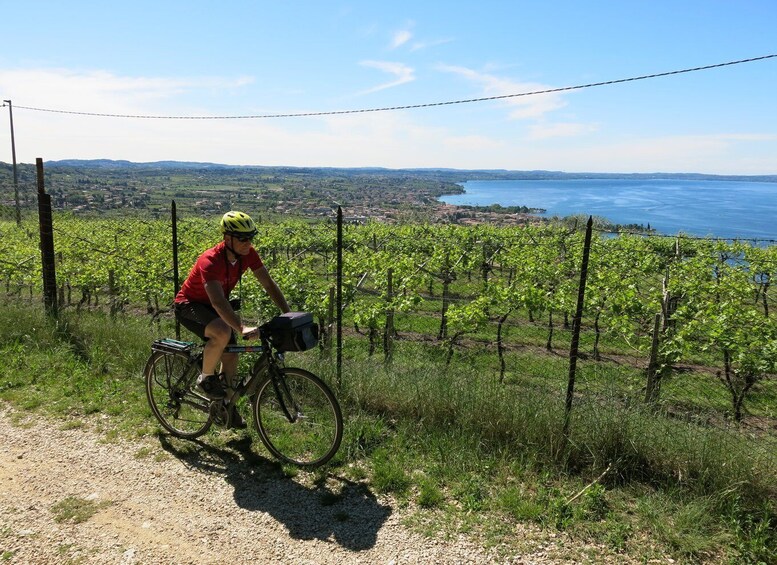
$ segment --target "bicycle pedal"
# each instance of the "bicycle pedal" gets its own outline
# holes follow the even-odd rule
[[[209,412],[213,422],[220,426],[229,427],[231,419],[231,414],[228,406],[221,401],[214,401],[210,403]]]

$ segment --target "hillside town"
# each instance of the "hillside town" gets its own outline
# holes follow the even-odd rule
[[[293,169],[254,169],[169,167],[116,164],[110,167],[93,164],[52,164],[46,166],[45,190],[51,196],[53,209],[78,214],[112,214],[146,212],[155,217],[167,213],[173,200],[179,210],[206,216],[215,215],[232,208],[249,209],[269,220],[296,217],[313,219],[332,218],[339,206],[350,223],[363,223],[373,221],[388,223],[411,221],[471,225],[485,223],[497,225],[520,225],[542,221],[540,209],[495,206],[485,207],[459,206],[445,203],[439,198],[445,195],[462,193],[463,189],[457,179],[466,180],[469,176],[447,172],[430,172]],[[15,191],[22,209],[35,209],[37,205],[37,180],[33,166],[21,165],[17,189],[13,186],[10,165],[0,163],[0,206],[15,207]]]

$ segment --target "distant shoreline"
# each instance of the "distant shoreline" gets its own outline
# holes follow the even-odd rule
[[[461,186],[464,192],[440,197],[440,201],[449,206],[468,206],[485,210],[498,204],[502,207],[521,206],[531,209],[546,208],[541,217],[595,216],[617,225],[643,225],[658,233],[673,234],[679,233],[730,238],[773,240],[777,238],[774,217],[777,212],[777,182],[746,182],[739,180],[680,178],[611,177],[606,179],[535,179],[471,181]]]
[[[171,161],[147,163],[107,160],[45,161],[46,184],[51,193],[53,209],[83,214],[149,214],[155,217],[168,214],[173,201],[179,212],[214,218],[228,209],[247,209],[266,220],[293,217],[312,219],[331,218],[338,207],[357,221],[416,222],[522,224],[553,216],[592,215],[622,225],[644,225],[664,233],[675,233],[678,229],[728,236],[733,225],[737,225],[735,236],[774,234],[774,217],[777,213],[777,175],[712,175],[693,173],[564,173],[557,171],[521,171],[426,169],[254,167]],[[463,206],[445,204],[451,196],[468,193],[468,182],[490,184],[534,184],[525,197],[492,200],[484,206],[465,207],[483,202],[458,200]],[[713,195],[702,199],[705,209],[692,218],[689,211],[700,203],[674,197],[669,207],[656,196],[664,190],[654,190],[649,186],[674,184],[701,183],[714,187]],[[20,186],[18,205],[24,210],[35,210],[34,190],[37,167],[23,163],[18,167]],[[579,194],[585,185],[597,187],[583,206],[561,209],[557,205],[564,195],[550,198],[554,185],[566,185]],[[0,208],[15,206],[11,165],[0,162]],[[648,186],[607,203],[600,192],[604,186],[622,184]],[[651,217],[658,207],[678,217],[671,221]],[[727,195],[725,183],[739,184],[740,190]],[[760,234],[752,230],[757,221],[762,226]],[[760,197],[743,197],[762,191]],[[629,207],[632,214],[620,214]]]
[[[651,173],[614,173],[592,172],[571,172],[544,170],[469,169],[435,168],[408,168],[394,169],[378,167],[303,167],[252,165],[232,165],[204,162],[173,161],[167,160],[151,162],[135,162],[123,160],[101,159],[65,159],[48,161],[46,165],[66,167],[101,168],[210,169],[228,169],[274,171],[318,171],[350,173],[373,173],[389,175],[411,174],[413,175],[447,177],[446,179],[455,182],[465,182],[469,180],[531,180],[612,179],[670,179],[739,181],[748,182],[777,182],[777,174],[740,175],[736,174],[680,173],[655,172]],[[0,162],[0,165],[11,165]]]

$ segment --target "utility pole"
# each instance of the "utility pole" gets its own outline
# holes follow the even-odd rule
[[[14,187],[15,207],[17,227],[21,224],[21,219],[19,198],[18,185],[18,179],[16,158],[15,143],[13,119],[12,108],[12,104],[11,100],[4,100],[3,102],[8,104],[9,110],[12,156],[13,178]]]

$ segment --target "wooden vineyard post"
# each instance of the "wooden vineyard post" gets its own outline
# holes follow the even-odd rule
[[[387,300],[389,304],[386,311],[386,317],[383,340],[384,342],[384,352],[385,362],[390,365],[393,355],[394,321],[393,290],[393,269],[389,268],[387,272]]]
[[[593,222],[592,217],[589,216],[586,229],[583,253],[580,270],[580,281],[578,291],[577,305],[573,325],[572,335],[569,358],[569,367],[568,382],[565,405],[565,414],[563,428],[563,437],[567,439],[569,428],[569,420],[573,401],[576,372],[576,365],[578,356],[579,338],[581,326],[581,322],[584,306],[584,297],[587,278],[588,264],[590,252]]]
[[[342,295],[343,273],[343,217],[342,208],[338,205],[337,212],[337,249],[336,302],[336,365],[337,383],[339,387],[342,383],[342,314],[343,308]]]
[[[652,403],[657,401],[659,388],[658,360],[659,336],[662,314],[656,314],[655,316],[650,355],[650,358],[647,370],[647,380],[645,398],[645,403]]]
[[[43,158],[36,158],[38,197],[39,224],[44,300],[44,306],[47,314],[56,317],[58,312],[54,246],[53,239],[53,226],[50,195],[45,193]]]

